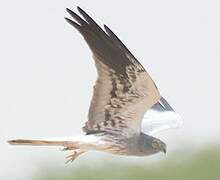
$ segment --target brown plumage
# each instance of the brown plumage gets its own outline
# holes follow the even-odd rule
[[[98,78],[93,92],[93,96],[89,111],[88,121],[83,129],[88,134],[98,131],[118,131],[131,135],[134,133],[140,132],[141,128],[141,121],[147,109],[151,107],[160,99],[160,95],[154,83],[144,68],[117,37],[106,25],[105,27],[107,34],[80,8],[78,6],[78,9],[86,21],[81,18],[75,13],[69,9],[66,9],[69,13],[79,24],[67,18],[65,19],[78,30],[83,36],[93,53],[93,58],[95,62],[98,74]]]
[[[88,115],[88,120],[83,128],[86,135],[75,137],[46,140],[27,140],[21,139],[8,141],[13,145],[27,145],[50,146],[63,146],[65,150],[74,150],[74,153],[67,158],[73,160],[79,155],[90,150],[95,150],[107,152],[115,154],[125,155],[144,156],[162,151],[166,153],[166,145],[160,140],[146,134],[142,133],[141,128],[142,119],[146,111],[155,107],[159,107],[166,110],[165,106],[160,104],[161,96],[155,84],[147,72],[141,64],[113,32],[110,28],[104,25],[105,31],[97,25],[95,21],[85,12],[81,8],[77,7],[78,11],[84,17],[81,17],[69,9],[66,10],[76,21],[66,18],[64,19],[79,31],[86,41],[92,52],[98,74],[98,78],[94,87],[93,95]]]

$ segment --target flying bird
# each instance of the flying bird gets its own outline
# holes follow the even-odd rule
[[[101,151],[118,155],[137,156],[145,156],[161,152],[166,153],[166,144],[159,139],[152,136],[153,133],[166,129],[178,127],[181,123],[181,118],[161,95],[157,87],[146,70],[141,64],[108,26],[104,25],[104,30],[83,10],[79,7],[77,7],[81,17],[67,7],[67,11],[73,19],[65,18],[68,23],[78,30],[85,40],[92,52],[98,76],[94,87],[92,101],[89,109],[88,120],[83,128],[84,135],[62,138],[41,139],[37,140],[18,139],[7,141],[13,145],[53,146],[62,146],[64,150],[69,150],[74,151],[67,157],[69,161],[73,161],[81,154],[92,150]]]

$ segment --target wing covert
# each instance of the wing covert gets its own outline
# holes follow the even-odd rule
[[[159,92],[151,78],[143,67],[113,32],[105,25],[104,27],[107,33],[104,32],[89,15],[85,13],[82,9],[78,7],[78,10],[84,19],[83,19],[71,10],[67,9],[68,13],[76,20],[76,22],[66,18],[66,20],[80,32],[86,41],[92,51],[97,71],[98,77],[94,87],[93,96],[90,107],[88,117],[88,121],[83,129],[86,133],[103,132],[124,134],[124,135],[129,136],[135,133],[139,133],[141,129],[141,121],[147,109],[153,106],[160,98]]]

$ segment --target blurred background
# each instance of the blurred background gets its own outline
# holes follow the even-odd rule
[[[0,112],[0,179],[11,180],[33,180],[108,179],[175,179],[218,180],[220,175],[220,120],[219,116],[220,66],[220,2],[216,0],[193,0],[177,1],[173,0],[161,1],[129,1],[67,0],[59,1],[49,0],[45,1],[41,0],[35,1],[31,0],[7,1],[0,0],[0,7]],[[65,158],[69,153],[61,151],[57,148],[15,147],[9,146],[6,141],[13,138],[37,138],[67,136],[73,136],[81,133],[81,128],[87,119],[87,113],[92,93],[92,87],[96,78],[96,73],[90,51],[80,34],[66,23],[62,17],[69,15],[64,11],[66,7],[76,10],[77,5],[86,11],[101,25],[105,23],[114,31],[149,72],[159,88],[162,94],[182,117],[183,125],[180,129],[166,131],[155,135],[167,143],[168,149],[167,155],[159,154],[153,156],[140,158],[134,157],[122,157],[96,152],[88,152],[71,164],[65,164]]]

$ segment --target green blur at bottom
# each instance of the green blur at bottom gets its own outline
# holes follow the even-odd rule
[[[96,163],[88,161],[81,164],[77,166],[71,166],[71,170],[68,168],[57,169],[49,168],[50,170],[45,173],[45,169],[43,169],[31,179],[36,180],[220,180],[220,148],[214,148],[209,150],[205,150],[199,153],[194,153],[182,156],[178,152],[178,154],[172,157],[159,162],[148,163],[145,165],[142,160],[140,164],[135,161],[134,163],[131,161],[124,161],[122,162],[116,158],[113,161],[104,159],[103,161],[99,160],[99,163]],[[149,158],[145,158],[146,161]]]

